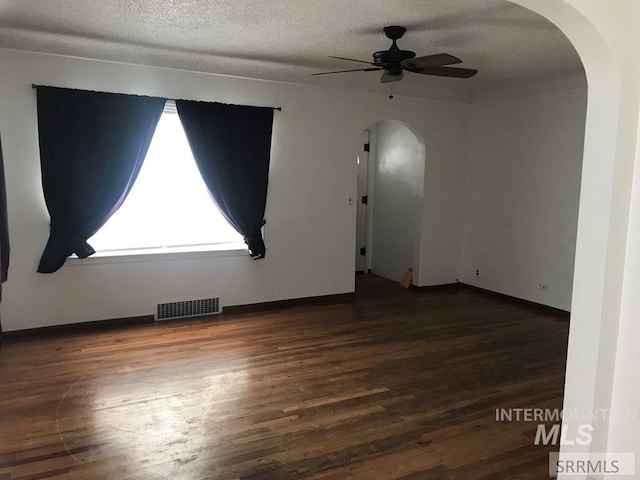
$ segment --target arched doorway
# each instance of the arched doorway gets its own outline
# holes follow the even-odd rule
[[[425,144],[405,123],[395,120],[383,120],[371,126],[363,133],[361,151],[357,159],[358,168],[356,242],[356,272],[371,273],[399,283],[410,271],[417,275],[419,267],[420,247],[420,226],[422,210],[425,167]]]
[[[626,220],[619,221],[624,231],[616,230],[615,220],[616,208],[626,208],[624,199],[615,206],[613,193],[620,101],[620,83],[619,70],[607,45],[594,25],[569,3],[581,3],[556,0],[509,0],[543,16],[558,26],[573,44],[583,63],[589,87],[586,119],[584,152],[572,301],[572,317],[569,339],[564,402],[564,410],[590,412],[610,409],[618,330],[621,286],[624,260],[614,254],[615,247],[624,247],[626,240]],[[609,422],[600,423],[594,422],[593,443],[589,446],[571,446],[572,451],[607,451]],[[564,423],[573,436],[580,422],[576,419],[565,419]]]

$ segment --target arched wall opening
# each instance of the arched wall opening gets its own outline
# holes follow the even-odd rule
[[[420,235],[424,199],[425,145],[420,135],[404,122],[397,120],[383,120],[369,126],[363,133],[363,143],[358,160],[358,179],[356,237],[356,272],[366,271],[399,283],[409,269],[418,277],[420,262]]]
[[[578,11],[563,0],[509,0],[543,16],[556,25],[573,44],[583,63],[588,83],[588,93],[580,199],[569,340],[565,386],[564,409],[571,411],[591,412],[610,408],[619,314],[619,299],[624,261],[623,253],[612,250],[625,244],[626,231],[614,232],[612,222],[616,213],[612,206],[619,110],[620,86],[619,70],[604,40],[594,25]],[[595,425],[592,445],[568,447],[575,451],[607,451],[608,421]],[[564,420],[571,436],[575,434],[580,422],[576,420]]]
[[[619,67],[606,42],[597,29],[573,4],[590,6],[589,0],[509,0],[514,3],[541,15],[556,25],[573,44],[583,63],[588,85],[584,146],[580,189],[579,210],[571,305],[571,321],[566,372],[564,408],[571,411],[592,412],[611,407],[621,302],[628,220],[632,170],[631,151],[625,160],[616,150],[619,146],[618,129],[621,110],[633,108],[620,105],[621,89]],[[578,451],[606,451],[608,439],[609,423],[605,422],[594,422],[593,443],[586,446],[575,445],[569,448]],[[569,429],[569,437],[574,437],[580,422],[569,418],[564,423]],[[633,132],[626,132],[627,137],[637,134],[637,125]]]

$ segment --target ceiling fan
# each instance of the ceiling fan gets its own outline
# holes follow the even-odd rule
[[[384,28],[385,35],[393,42],[389,50],[378,51],[373,54],[373,62],[334,56],[328,56],[331,58],[368,64],[371,67],[365,68],[316,73],[312,74],[312,76],[362,71],[385,71],[380,79],[382,83],[399,82],[403,77],[404,71],[420,74],[459,78],[469,78],[477,74],[478,70],[465,68],[449,67],[449,65],[459,64],[463,61],[452,55],[444,53],[417,57],[414,51],[402,50],[397,46],[397,41],[406,33],[406,28],[402,26],[388,26]]]

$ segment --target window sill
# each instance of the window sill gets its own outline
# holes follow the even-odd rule
[[[246,256],[251,258],[247,247],[244,243],[226,243],[222,244],[203,245],[180,247],[170,247],[97,252],[93,255],[85,259],[81,259],[76,256],[69,257],[64,265],[68,266],[78,266],[100,264],[135,262],[152,262],[162,260],[180,260],[209,258]]]

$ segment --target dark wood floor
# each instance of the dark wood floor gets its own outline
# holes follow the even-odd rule
[[[464,289],[458,292],[408,292],[381,280],[363,278],[357,303],[298,308],[223,318],[206,322],[182,322],[5,341],[0,350],[0,480],[85,479],[221,479],[283,480],[290,479],[406,479],[540,479],[547,478],[548,447],[533,446],[536,424],[520,422],[496,423],[495,408],[561,408],[568,325],[562,318]]]

